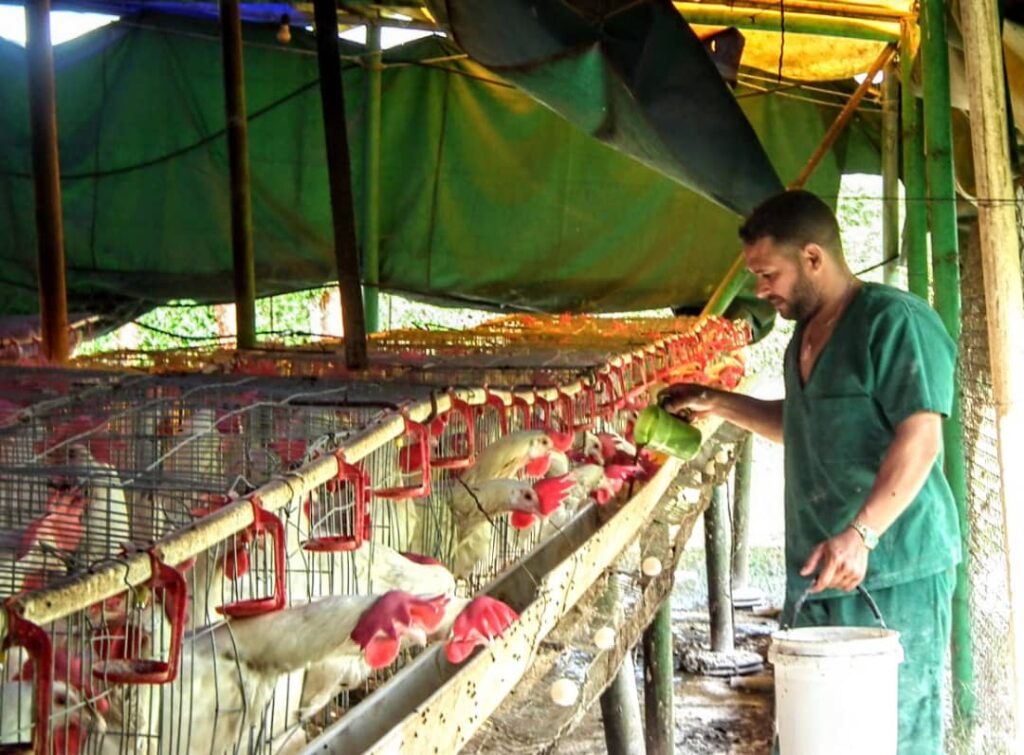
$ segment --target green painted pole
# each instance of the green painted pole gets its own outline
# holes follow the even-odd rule
[[[734,637],[733,608],[731,598],[731,566],[726,485],[720,484],[713,488],[711,502],[704,515],[705,540],[711,651],[718,653],[731,653],[735,650]]]
[[[738,593],[749,588],[749,514],[751,491],[753,434],[747,433],[738,445],[738,455],[734,472],[734,485],[735,495],[733,521],[732,580],[732,591],[735,598]]]
[[[643,727],[635,678],[635,670],[631,652],[627,652],[611,684],[600,697],[600,704],[607,751],[609,755],[644,755]]]
[[[886,284],[897,286],[899,282],[899,260],[900,248],[898,187],[899,183],[899,143],[900,87],[897,75],[897,64],[891,60],[885,67],[882,88],[883,111],[882,118],[882,179],[883,183],[882,226],[882,257],[885,262],[883,269],[883,279]]]
[[[220,0],[223,71],[227,127],[226,131],[229,157],[231,229],[237,344],[240,349],[254,349],[256,324],[255,303],[256,289],[251,206],[250,177],[240,9],[239,0]]]
[[[945,7],[943,0],[922,0],[921,7],[922,59],[924,98],[925,142],[936,310],[953,340],[959,345],[961,326],[961,303],[957,217],[952,152],[952,131]],[[966,503],[966,479],[958,369],[951,415],[944,425],[945,471],[957,504],[963,541],[963,559],[958,567],[952,619],[952,659],[954,722],[963,732],[973,728],[977,707],[973,664],[968,560],[970,555]]]
[[[381,27],[376,23],[367,23],[367,29],[365,65],[366,85],[364,139],[364,233],[363,254],[364,308],[367,333],[380,331],[379,306],[380,191],[380,170],[382,103],[382,68]]]
[[[904,241],[908,280],[908,290],[930,302],[929,269],[927,238],[927,218],[925,166],[922,127],[922,103],[914,94],[912,82],[917,36],[916,25],[905,21],[900,46],[902,140],[903,144],[903,171],[905,206]]]
[[[657,611],[652,622],[643,633],[645,709],[645,738],[647,755],[671,755],[675,752],[674,735],[674,665],[671,610],[671,598],[666,598]]]

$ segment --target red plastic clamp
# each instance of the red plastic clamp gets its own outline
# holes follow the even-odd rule
[[[152,575],[144,586],[152,590],[152,601],[160,602],[170,622],[170,641],[167,660],[135,658],[107,659],[93,663],[92,676],[110,684],[163,684],[174,681],[177,676],[187,615],[188,599],[187,583],[181,572],[165,563],[158,549],[154,548],[149,551]]]
[[[426,497],[430,494],[431,486],[430,464],[426,463],[422,465],[422,475],[420,483],[415,485],[376,489],[371,492],[374,496],[391,500]],[[414,436],[416,442],[419,446],[419,459],[430,459],[429,440],[429,431],[423,424],[413,421],[403,413],[406,435]]]
[[[253,496],[248,499],[253,509],[254,522],[249,529],[254,537],[269,535],[273,544],[275,564],[275,582],[273,595],[266,597],[242,600],[220,606],[216,609],[220,614],[232,618],[242,618],[260,615],[282,609],[286,603],[286,562],[285,529],[280,519],[273,513],[264,509],[259,496]]]
[[[34,724],[33,747],[35,753],[50,753],[50,720],[52,705],[54,656],[52,643],[48,634],[39,626],[23,618],[14,604],[14,596],[6,601],[7,625],[3,646],[5,650],[14,646],[24,647],[35,667],[34,690]]]
[[[485,387],[485,405],[492,406],[496,408],[499,412],[500,430],[502,436],[507,435],[509,431],[509,425],[508,408],[501,397],[492,393],[488,387]]]
[[[370,520],[368,507],[369,477],[359,466],[344,461],[344,452],[339,450],[335,453],[338,464],[338,472],[335,479],[339,484],[346,483],[353,489],[353,518],[351,535],[330,535],[311,538],[303,546],[304,550],[316,552],[347,552],[359,549],[365,541],[369,539],[370,531]]]
[[[450,412],[455,412],[463,416],[466,427],[466,445],[465,452],[461,454],[456,453],[450,456],[439,456],[431,459],[430,466],[439,469],[464,469],[472,466],[475,460],[475,415],[474,408],[467,402],[456,397],[453,391],[450,395],[451,407]]]

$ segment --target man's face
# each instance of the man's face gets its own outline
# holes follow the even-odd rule
[[[778,244],[770,237],[764,237],[753,244],[745,246],[743,250],[748,268],[755,277],[755,289],[757,297],[769,301],[783,318],[793,320],[807,320],[819,307],[819,296],[815,283],[810,274],[810,268],[801,251]]]

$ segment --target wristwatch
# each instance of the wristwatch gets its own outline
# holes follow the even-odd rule
[[[871,528],[860,521],[855,519],[850,526],[862,537],[865,547],[870,551],[875,549],[879,541],[879,535]]]

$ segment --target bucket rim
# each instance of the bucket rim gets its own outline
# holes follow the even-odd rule
[[[773,655],[824,657],[841,657],[890,654],[902,656],[902,647],[899,640],[900,635],[899,631],[878,627],[818,626],[781,630],[774,632],[770,649]]]

